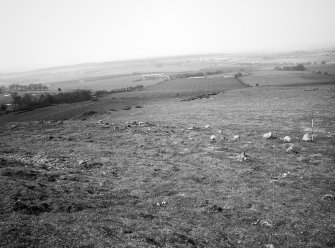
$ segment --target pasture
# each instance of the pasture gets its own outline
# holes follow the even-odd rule
[[[233,89],[245,88],[246,86],[242,84],[237,80],[233,78],[226,78],[212,77],[214,78],[200,79],[181,79],[164,81],[147,87],[141,91],[114,93],[107,95],[94,102],[91,101],[81,102],[70,104],[64,104],[28,111],[15,112],[1,116],[0,122],[19,121],[46,120],[62,120],[74,118],[81,118],[85,112],[94,111],[98,113],[104,113],[117,110],[120,111],[127,106],[131,108],[148,103],[157,102],[157,100],[181,100],[186,97],[225,91]],[[156,80],[147,80],[150,81],[158,81]]]
[[[78,89],[85,89],[94,91],[99,90],[106,90],[108,91],[122,88],[131,87],[138,85],[148,86],[162,81],[161,79],[151,80],[142,80],[142,75],[122,75],[118,76],[105,76],[101,79],[98,77],[78,80],[74,80],[63,82],[56,82],[50,84],[50,90],[56,90],[60,88],[64,91],[68,91]]]
[[[250,73],[251,75],[241,77],[240,80],[246,84],[252,86],[256,86],[257,83],[260,86],[264,86],[287,85],[296,85],[313,84],[317,85],[318,84],[329,84],[327,83],[335,84],[335,76],[333,75],[316,74],[309,71],[286,71],[264,70],[257,70]]]
[[[77,87],[97,90],[121,88],[141,84],[145,86],[143,91],[112,93],[92,101],[63,104],[27,111],[19,111],[0,115],[0,247],[73,247],[77,248],[132,247],[185,247],[276,248],[335,247],[335,151],[335,86],[331,63],[321,66],[329,71],[329,75],[311,73],[321,65],[312,65],[302,72],[273,71],[276,64],[333,59],[326,53],[295,53],[269,56],[253,55],[190,56],[166,59],[79,65],[42,70],[38,72],[6,76],[10,78],[41,75],[49,80],[54,73],[53,89],[71,90]],[[212,70],[223,69],[223,73],[202,78],[137,81],[141,76],[132,73],[166,72],[170,75]],[[244,75],[238,79],[229,76],[241,70]],[[313,136],[313,142],[301,139],[307,133]],[[264,133],[272,132],[272,139],[263,138]],[[292,141],[284,142],[284,136],[289,136]],[[245,84],[264,86],[272,87],[249,87]]]
[[[41,123],[36,121],[4,123],[0,125],[2,139],[0,143],[0,188],[2,196],[0,200],[0,247],[242,247],[334,247],[335,200],[334,163],[335,138],[334,86],[320,86],[318,90],[309,91],[310,87],[252,87],[228,91],[208,98],[185,102],[166,100],[147,103],[144,108],[90,115],[81,120],[52,121]],[[301,140],[304,133],[311,132],[311,117],[314,110],[314,142],[305,142]],[[272,131],[276,139],[263,139],[262,134]],[[291,143],[285,143],[279,139],[288,135],[292,138]],[[286,151],[291,144],[295,147],[295,151]],[[245,153],[246,158],[240,159],[241,153]],[[209,139],[211,135],[217,136],[214,140]]]

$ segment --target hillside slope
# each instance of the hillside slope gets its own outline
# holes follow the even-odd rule
[[[312,90],[308,87],[289,88],[285,87],[255,87],[228,91],[208,98],[185,102],[171,100],[149,103],[142,108],[91,116],[83,120],[69,120],[62,122],[24,122],[0,124],[0,220],[0,247],[200,247],[333,247],[335,243],[334,234],[335,212],[335,173],[333,169],[335,161],[335,115],[334,110],[335,86],[320,86],[318,90]],[[310,133],[312,110],[314,117],[314,142],[305,142],[300,139],[306,132]],[[263,139],[263,134],[272,131],[275,139]],[[289,135],[293,141],[285,144],[281,139]]]

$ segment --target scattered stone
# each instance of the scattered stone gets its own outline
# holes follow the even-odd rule
[[[87,162],[83,160],[79,160],[78,162],[79,166],[86,164],[87,164]]]
[[[270,227],[273,227],[273,225],[267,221],[263,220],[261,220],[260,223],[262,225]]]
[[[297,154],[298,152],[297,148],[293,145],[290,145],[286,150],[286,152],[290,152],[295,153]]]
[[[304,135],[302,139],[304,141],[312,141],[312,140],[309,134],[307,133],[305,134]]]
[[[146,124],[143,122],[139,122],[138,125],[140,126]]]
[[[211,125],[206,125],[205,124],[204,129],[208,129],[210,126]]]
[[[335,196],[331,194],[327,194],[323,196],[322,199],[322,200],[331,201],[335,201]]]
[[[222,130],[218,130],[219,133],[222,133]]]
[[[269,139],[274,137],[273,136],[271,132],[263,134],[263,138]]]
[[[235,135],[233,139],[236,140],[240,138],[240,136],[239,135]]]
[[[215,140],[216,138],[215,134],[214,136],[213,134],[210,138],[211,140]]]
[[[291,138],[288,136],[286,136],[282,139],[280,139],[284,142],[288,142],[287,143],[291,142]]]
[[[272,244],[266,244],[265,247],[268,248],[274,248],[276,247]]]
[[[193,130],[195,128],[192,126],[186,129],[190,130]]]
[[[102,122],[102,120],[100,120],[96,123],[99,124],[103,123]]]
[[[235,159],[238,161],[243,162],[241,161],[245,161],[249,158],[248,157],[245,152],[244,152],[240,154],[235,156]]]

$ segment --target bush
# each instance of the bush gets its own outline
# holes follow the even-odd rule
[[[293,71],[305,71],[306,69],[303,64],[296,64],[298,65],[293,65],[283,66],[282,68],[278,66],[275,67],[274,70],[278,70]]]
[[[0,108],[2,111],[6,111],[8,107],[6,104],[2,103],[0,106]]]
[[[87,90],[76,90],[72,92],[61,93],[54,95],[53,95],[46,93],[45,95],[41,95],[39,98],[33,97],[33,95],[26,93],[23,97],[19,95],[16,93],[12,93],[11,98],[12,96],[12,101],[13,105],[16,109],[29,108],[33,108],[49,106],[53,104],[70,103],[71,103],[90,100],[92,99],[92,95],[91,91]]]
[[[99,90],[95,92],[95,96],[101,96],[105,95],[109,93],[107,90]]]

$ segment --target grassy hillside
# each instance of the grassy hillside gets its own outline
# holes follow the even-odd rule
[[[333,166],[335,161],[334,86],[320,86],[318,90],[309,91],[310,87],[284,88],[254,87],[229,91],[206,99],[184,102],[169,100],[146,105],[142,108],[91,116],[83,120],[70,120],[62,122],[29,122],[0,124],[0,152],[0,247],[242,247],[333,247],[335,243],[334,225],[335,221],[335,177]],[[301,139],[305,132],[311,132],[311,110],[314,110],[314,142],[305,142]],[[263,139],[262,134],[272,131],[276,139]],[[279,139],[289,135],[293,140],[289,143],[285,143]],[[295,147],[292,151],[286,151],[289,146]],[[214,140],[210,140],[211,134],[216,136]]]
[[[102,98],[95,102],[90,101],[71,104],[64,104],[28,111],[24,111],[7,114],[1,116],[0,123],[12,121],[52,120],[63,120],[73,118],[81,118],[84,113],[87,112],[94,111],[98,113],[104,113],[117,110],[118,111],[122,111],[125,107],[134,108],[154,101],[165,99],[165,100],[172,99],[183,99],[189,96],[193,96],[235,89],[244,88],[245,86],[235,79],[231,78],[224,78],[212,77],[214,78],[200,79],[182,79],[165,81],[148,87],[141,91],[117,93],[110,94]],[[156,80],[147,80],[151,82]]]

